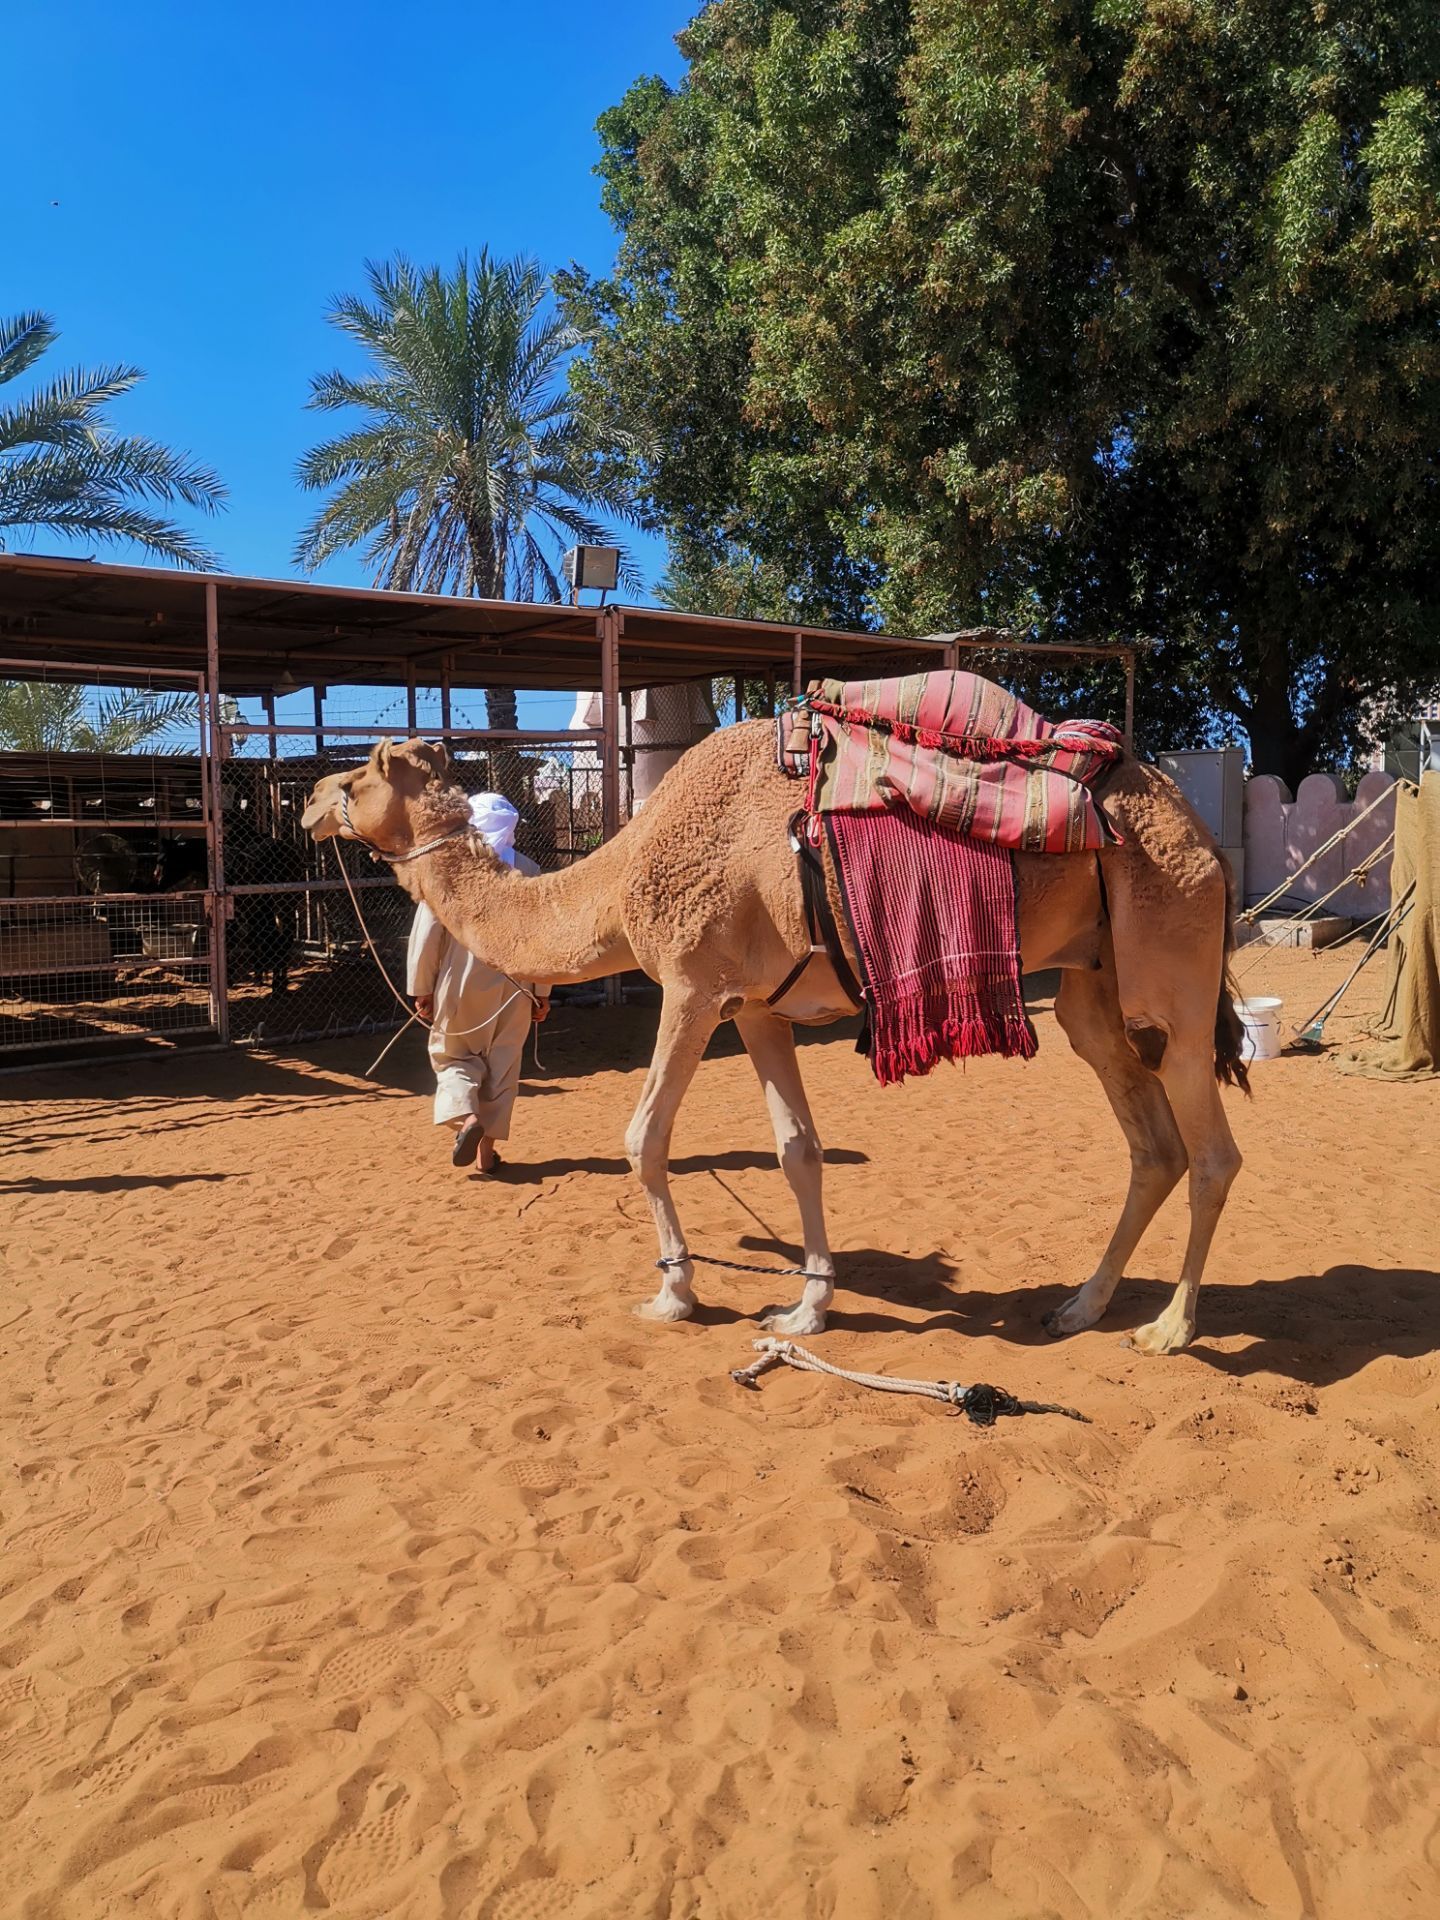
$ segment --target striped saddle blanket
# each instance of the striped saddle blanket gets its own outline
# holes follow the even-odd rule
[[[1115,837],[1090,788],[1123,754],[1122,736],[1103,722],[1051,724],[1003,689],[973,674],[941,672],[874,682],[813,684],[801,706],[779,720],[779,762],[786,772],[806,778],[811,837],[828,839],[861,966],[872,1068],[883,1085],[928,1072],[940,1061],[989,1054],[1029,1058],[1038,1044],[1022,1003],[1014,851],[1072,853],[1096,849]]]
[[[972,674],[935,672],[876,682],[813,682],[801,706],[780,718],[780,765],[808,780],[807,809],[812,815],[907,809],[954,833],[1023,851],[1059,853],[1096,849],[1114,837],[1091,791],[1092,783],[1115,764],[1124,752],[1121,733],[1104,722],[1076,721],[1053,725],[997,684]]]

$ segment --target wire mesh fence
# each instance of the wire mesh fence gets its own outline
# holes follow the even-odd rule
[[[21,1050],[76,1049],[92,1043],[98,1051],[122,1043],[202,1034],[215,1026],[207,896],[202,893],[149,897],[0,901],[0,1057]]]
[[[66,1057],[128,1045],[168,1043],[213,1032],[217,1013],[207,855],[209,808],[199,683],[193,678],[115,667],[93,681],[80,670],[0,660],[0,1065],[34,1057]]]
[[[333,839],[317,845],[300,824],[315,782],[364,761],[378,733],[374,723],[339,734],[330,720],[321,751],[318,728],[282,735],[249,725],[222,728],[228,751],[221,776],[228,1025],[232,1041],[263,1046],[391,1027],[404,1018],[369,952],[367,936],[396,985],[404,985],[405,951],[415,906],[391,872],[354,843]],[[500,792],[518,808],[517,850],[543,871],[563,867],[601,840],[601,765],[595,743],[567,738],[490,741],[466,728],[431,728],[426,737],[445,739],[451,753],[449,780],[467,793]],[[353,888],[360,920],[340,870],[342,861]]]

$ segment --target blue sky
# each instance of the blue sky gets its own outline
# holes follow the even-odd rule
[[[424,0],[399,8],[372,0],[175,4],[173,0],[56,0],[10,9],[4,215],[3,311],[38,307],[53,314],[63,333],[51,367],[125,360],[145,369],[145,384],[115,409],[117,423],[186,449],[216,468],[231,490],[230,507],[209,532],[231,572],[287,575],[296,532],[313,506],[291,477],[301,451],[330,427],[303,409],[310,375],[345,360],[345,344],[322,317],[333,294],[360,286],[363,260],[403,251],[420,261],[449,260],[462,248],[531,253],[550,269],[573,258],[596,270],[610,263],[614,236],[598,205],[596,119],[642,72],[681,73],[674,36],[699,7],[684,0],[624,0],[605,9],[559,0],[510,5]],[[322,578],[365,584],[358,558],[330,566]],[[664,562],[657,542],[638,542],[640,561],[653,581]]]

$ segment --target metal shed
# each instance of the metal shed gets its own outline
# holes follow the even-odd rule
[[[448,740],[465,785],[498,785],[528,805],[535,857],[558,865],[620,829],[635,761],[626,709],[636,691],[723,678],[767,689],[770,705],[820,676],[867,677],[956,664],[966,647],[1119,660],[1126,670],[1126,725],[1132,713],[1134,649],[1033,647],[989,631],[918,639],[677,613],[656,607],[538,605],[366,590],[9,554],[0,556],[0,681],[179,692],[193,699],[194,728],[182,751],[115,755],[40,749],[0,755],[0,1066],[181,1044],[286,1041],[392,1023],[393,1009],[376,1000],[341,882],[298,833],[298,803],[317,774],[360,756],[382,735],[422,731]],[[466,723],[467,694],[499,689],[598,693],[598,726],[503,730]],[[392,879],[355,875],[385,939],[400,940],[407,915]],[[309,714],[280,721],[276,706],[308,690]]]

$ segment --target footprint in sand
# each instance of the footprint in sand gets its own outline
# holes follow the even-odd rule
[[[122,1751],[95,1766],[79,1780],[73,1791],[76,1801],[84,1802],[112,1797],[130,1785],[144,1768],[164,1754],[173,1753],[177,1745],[176,1739],[163,1731],[158,1724],[146,1728]]]
[[[32,1699],[36,1690],[33,1676],[12,1674],[0,1681],[0,1714],[10,1707]]]
[[[316,1678],[321,1693],[331,1697],[346,1697],[366,1694],[380,1687],[400,1665],[404,1651],[399,1641],[391,1636],[384,1635],[344,1647],[323,1662]]]
[[[317,1870],[317,1885],[331,1904],[362,1895],[371,1896],[380,1883],[395,1873],[407,1857],[407,1837],[402,1827],[411,1803],[411,1793],[403,1781],[383,1774],[369,1785],[359,1819],[352,1828],[336,1837]]]
[[[499,1890],[482,1909],[483,1920],[556,1920],[573,1910],[571,1894],[551,1881],[533,1881]]]
[[[520,1460],[509,1462],[502,1468],[500,1477],[504,1483],[540,1497],[549,1497],[559,1492],[573,1469],[572,1463],[567,1462],[542,1460],[537,1461]]]

